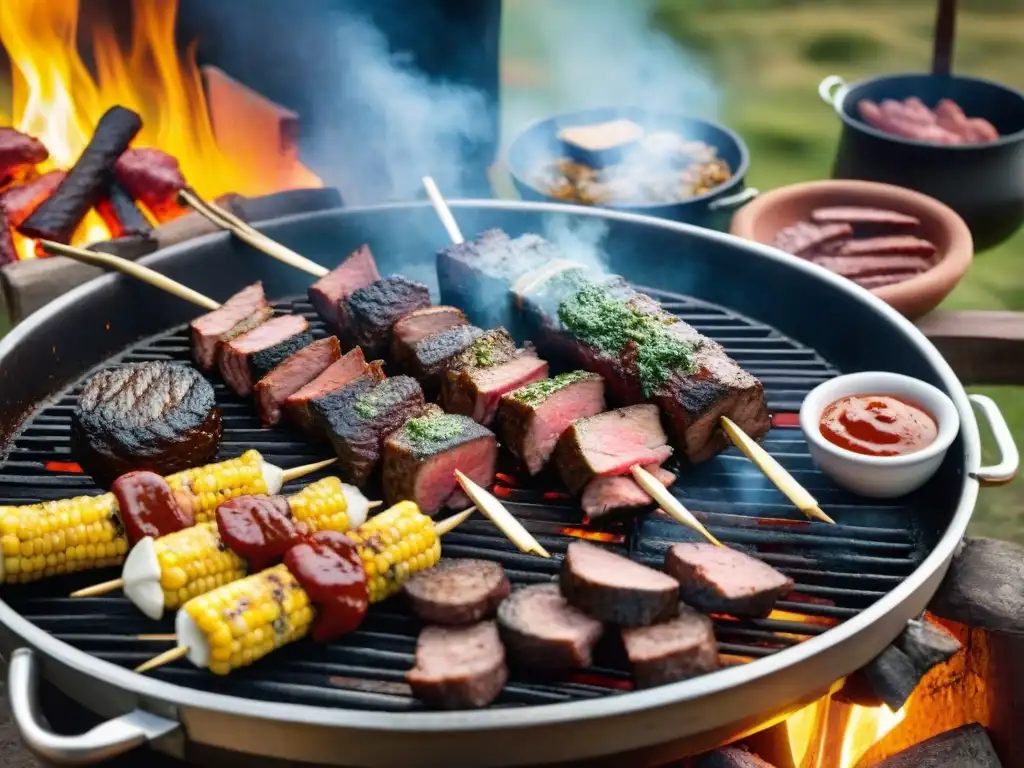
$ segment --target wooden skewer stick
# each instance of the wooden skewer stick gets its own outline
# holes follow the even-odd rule
[[[637,483],[657,502],[662,510],[678,522],[696,531],[702,535],[711,543],[717,546],[724,546],[715,536],[711,534],[695,516],[652,475],[639,465],[634,465],[631,469],[632,474]]]
[[[95,252],[46,240],[39,240],[40,245],[49,253],[65,256],[74,260],[94,266],[113,269],[135,278],[208,310],[218,309],[221,304],[154,270],[126,259],[109,254]]]
[[[282,478],[282,483],[286,483],[296,479],[300,478],[336,463],[337,458],[332,458],[317,462],[287,469],[283,471]]]
[[[176,634],[169,633],[167,634],[144,634],[136,636],[136,639],[143,641],[158,642],[172,642],[176,640]]]
[[[486,516],[523,552],[532,552],[546,558],[551,556],[540,544],[504,506],[499,500],[456,468],[455,476],[463,490],[472,500],[480,511]]]
[[[149,660],[133,670],[140,674],[144,673],[161,666],[172,663],[186,656],[189,652],[189,648],[185,646],[177,646]]]
[[[213,203],[205,202],[192,191],[186,189],[179,192],[179,200],[195,210],[217,226],[229,231],[237,237],[255,248],[276,259],[319,278],[325,276],[329,270],[292,250],[255,229],[228,211]]]
[[[721,421],[723,428],[735,446],[741,450],[790,501],[802,511],[807,517],[831,524],[835,521],[821,510],[815,498],[805,489],[768,452],[727,417],[722,416]]]
[[[119,578],[89,586],[71,593],[69,597],[76,598],[84,598],[97,596],[105,594],[121,589],[124,585],[124,580]]]
[[[464,243],[464,238],[455,218],[432,177],[422,177],[422,182],[426,190],[429,199],[453,243],[457,245]]]

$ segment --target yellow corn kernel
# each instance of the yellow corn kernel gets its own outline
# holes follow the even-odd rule
[[[216,508],[226,500],[236,496],[266,494],[267,488],[262,472],[262,458],[258,451],[248,450],[240,457],[184,471],[165,477],[172,489],[189,493],[193,499],[195,522],[202,523],[214,520]]]
[[[297,520],[305,524],[311,532],[321,530],[348,531],[351,525],[348,513],[348,507],[341,480],[333,475],[310,484],[297,493],[287,498],[292,516]]]
[[[199,524],[156,539],[154,543],[155,552],[160,568],[165,608],[172,609],[195,597],[227,583],[242,579],[247,574],[247,566],[244,560],[223,545],[215,521]]]
[[[223,675],[254,662],[281,646],[299,639],[308,633],[314,616],[308,597],[295,578],[284,565],[278,565],[221,587],[187,601],[183,607],[203,633],[210,647],[209,671]]]
[[[348,534],[358,544],[360,556],[366,571],[370,602],[379,602],[396,593],[413,574],[431,567],[441,558],[441,543],[435,532],[432,519],[423,514],[413,502],[403,501],[386,510]]]
[[[122,562],[128,547],[120,520],[117,514],[115,497],[110,492],[97,496],[65,499],[23,506],[0,508],[0,545],[3,551],[1,574],[3,583],[25,583],[56,575],[117,565]]]

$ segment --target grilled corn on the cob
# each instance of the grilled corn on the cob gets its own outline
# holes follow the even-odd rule
[[[309,632],[314,615],[306,592],[284,565],[278,565],[190,600],[177,612],[176,625],[178,645],[189,649],[188,658],[194,665],[222,675],[256,661],[280,646],[303,637]],[[380,601],[395,593],[415,573],[433,566],[440,558],[441,546],[430,519],[411,502],[401,502],[378,515],[347,535],[355,541],[366,572],[371,603]]]
[[[117,565],[123,562],[129,547],[113,493],[95,496],[84,496],[29,505],[0,507],[0,584],[31,582],[56,575]],[[187,494],[192,502],[197,522],[212,519],[211,503],[245,493],[278,493],[284,477],[281,469],[265,462],[257,451],[251,450],[238,458],[175,474],[166,478],[171,487]]]
[[[160,619],[166,609],[175,609],[191,599],[246,576],[248,571],[246,561],[224,546],[214,520],[155,539],[149,538],[139,541],[126,559],[122,573],[125,594],[144,614],[153,619]],[[369,503],[360,491],[332,476],[315,482],[288,498],[290,512],[297,521],[304,523],[310,531],[325,530],[347,531],[362,524],[366,519]]]

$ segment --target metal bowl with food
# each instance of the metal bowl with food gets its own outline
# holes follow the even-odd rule
[[[732,131],[716,123],[682,114],[627,107],[606,107],[564,113],[535,122],[517,136],[508,150],[508,165],[516,189],[524,200],[583,204],[660,217],[714,229],[725,229],[734,210],[757,195],[757,190],[745,187],[745,177],[749,168],[749,153],[742,139]]]

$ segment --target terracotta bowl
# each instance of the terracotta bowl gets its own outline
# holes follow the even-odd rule
[[[733,218],[730,230],[734,235],[763,244],[771,245],[778,230],[810,217],[811,210],[827,206],[861,206],[887,209],[916,217],[922,223],[915,234],[934,243],[937,249],[936,263],[932,268],[903,282],[876,288],[871,291],[910,319],[916,319],[937,306],[954,288],[967,271],[973,258],[973,241],[967,225],[951,208],[928,196],[903,188],[881,183],[847,180],[829,180],[796,184],[767,192],[738,211]]]

